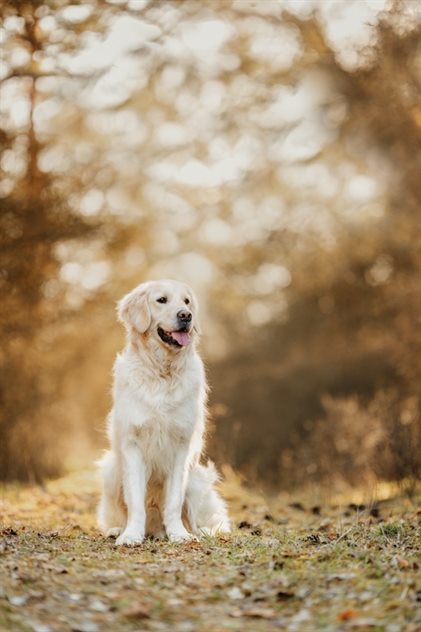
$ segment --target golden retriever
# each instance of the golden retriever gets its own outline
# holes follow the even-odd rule
[[[140,544],[146,535],[162,536],[165,532],[170,541],[183,541],[204,533],[229,532],[230,525],[225,504],[214,486],[218,477],[212,462],[201,466],[200,459],[203,449],[206,418],[205,406],[207,389],[203,364],[195,347],[199,332],[197,301],[191,289],[183,283],[170,280],[143,282],[118,303],[118,316],[126,328],[127,342],[125,349],[117,357],[114,368],[113,407],[108,420],[108,432],[111,448],[102,459],[103,491],[98,511],[99,526],[107,536],[116,537],[116,545],[134,546]]]

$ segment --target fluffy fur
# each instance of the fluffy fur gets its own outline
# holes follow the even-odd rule
[[[225,504],[214,487],[218,477],[213,464],[200,465],[205,427],[206,382],[203,364],[196,350],[196,341],[199,331],[197,316],[197,302],[191,289],[183,283],[172,281],[154,281],[140,285],[122,299],[118,305],[118,314],[127,331],[127,343],[123,352],[117,356],[114,368],[113,407],[108,418],[108,432],[111,448],[102,459],[103,491],[98,511],[99,525],[106,535],[116,537],[116,545],[139,545],[146,535],[166,536],[173,541],[187,540],[201,533],[228,532],[230,527]]]

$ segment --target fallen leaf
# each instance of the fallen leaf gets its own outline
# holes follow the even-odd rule
[[[71,593],[67,595],[67,599],[72,602],[76,602],[75,603],[81,600],[82,599],[82,595],[77,593]]]
[[[334,573],[332,574],[328,574],[325,578],[329,581],[344,581],[350,579],[352,579],[356,577],[356,573]]]
[[[17,531],[15,529],[11,528],[6,528],[2,530],[1,529],[0,535],[5,536],[15,536],[17,535]]]
[[[243,616],[252,618],[271,619],[275,617],[276,615],[275,611],[271,608],[256,607],[243,612]]]
[[[352,621],[350,625],[351,629],[360,628],[364,629],[369,628],[383,629],[381,621],[373,618],[361,618]],[[405,629],[408,630],[408,628]]]
[[[14,606],[20,606],[24,605],[28,601],[28,597],[25,595],[16,595],[12,596],[9,596],[8,599],[9,603]]]
[[[68,569],[62,565],[50,564],[44,567],[44,568],[57,574],[68,574]]]
[[[191,549],[202,550],[203,548],[202,542],[199,540],[190,540],[185,543],[186,548]]]
[[[106,612],[109,610],[109,606],[100,600],[99,599],[95,599],[89,604],[89,608],[97,612]]]
[[[49,626],[41,623],[35,622],[29,622],[30,627],[32,628],[33,632],[52,632],[52,628]]]
[[[324,531],[329,529],[332,525],[332,523],[330,519],[329,518],[325,518],[320,524],[318,528],[319,531]]]
[[[353,619],[359,616],[358,612],[352,609],[347,609],[338,614],[338,617],[337,617],[339,621],[346,621],[352,619]]]
[[[292,618],[292,621],[296,624],[300,623],[301,624],[310,621],[312,617],[310,612],[307,608],[303,608],[297,612]]]
[[[288,505],[291,508],[301,511],[305,511],[305,509],[301,502],[293,502]]]
[[[136,606],[126,610],[122,612],[123,616],[129,619],[136,620],[146,619],[150,618],[150,606]]]
[[[401,570],[405,570],[409,568],[410,567],[410,563],[405,559],[401,557],[397,556],[396,559],[396,563],[399,569]]]
[[[70,624],[70,625],[72,632],[98,632],[98,628],[97,624],[91,621],[83,621],[85,622],[78,623],[74,623]]]
[[[243,599],[245,595],[244,594],[238,587],[231,587],[227,592],[227,596],[231,599]]]

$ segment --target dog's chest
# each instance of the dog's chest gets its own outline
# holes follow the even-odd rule
[[[194,393],[184,394],[173,392],[168,388],[167,392],[156,393],[150,392],[143,398],[142,407],[146,414],[141,424],[135,427],[134,431],[139,445],[149,466],[152,470],[161,471],[171,467],[176,453],[181,446],[188,443],[193,433],[198,413],[198,403]]]
[[[144,426],[158,428],[162,431],[174,429],[174,427],[180,427],[180,430],[188,429],[191,425],[197,410],[197,396],[196,389],[183,387],[176,384],[174,386],[165,384],[158,388],[143,388],[139,395],[141,400],[141,408],[147,412]]]
[[[163,416],[158,416],[143,425],[136,428],[135,432],[138,444],[150,474],[155,476],[160,479],[173,469],[175,457],[180,448],[186,441],[186,431]]]

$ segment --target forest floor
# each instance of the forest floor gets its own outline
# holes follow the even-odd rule
[[[5,486],[0,491],[0,630],[41,632],[70,631],[84,632],[121,631],[203,632],[284,630],[293,631],[358,631],[415,632],[421,629],[421,588],[419,566],[421,512],[415,501],[380,489],[368,499],[364,496],[329,498],[318,491],[308,494],[270,498],[242,487],[234,475],[229,476],[224,488],[235,527],[232,535],[182,544],[149,540],[138,548],[118,548],[99,534],[95,526],[95,508],[98,497],[98,485],[92,472],[83,472],[52,482],[43,487]]]

